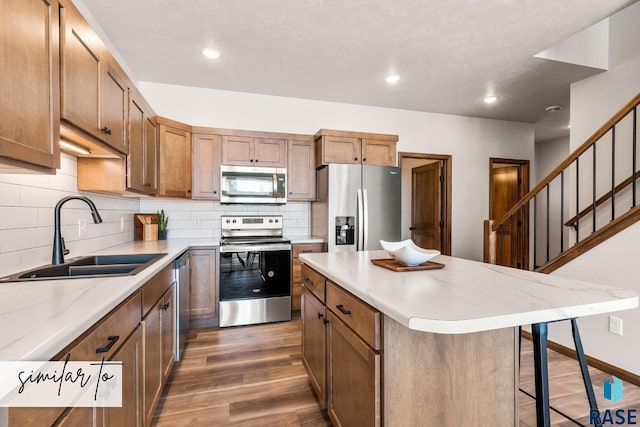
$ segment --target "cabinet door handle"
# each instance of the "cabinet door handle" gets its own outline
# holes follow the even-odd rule
[[[252,159],[250,159],[250,162],[254,162],[254,160]]]
[[[340,305],[336,305],[336,307],[339,311],[345,315],[350,315],[351,313],[351,311],[350,310],[346,310],[342,304],[338,304]]]
[[[217,194],[217,190],[215,190],[214,189],[213,194]]]
[[[357,161],[359,159],[356,157],[354,157],[354,161]]]
[[[109,351],[118,340],[120,336],[109,336],[108,338],[109,342],[108,342],[107,346],[101,348],[97,348],[96,351],[97,354],[101,353],[105,353]]]
[[[329,322],[329,320],[325,319],[323,321],[324,326],[325,324],[326,326]]]
[[[317,313],[318,319],[320,319],[324,317],[325,316],[321,313]]]
[[[166,303],[161,306],[162,310],[166,311],[167,310],[169,309],[170,305],[170,303],[168,302]]]
[[[109,128],[105,126],[106,127],[101,128],[101,131],[106,134],[109,135],[113,134],[112,133],[112,132]]]
[[[294,194],[290,191],[289,194],[290,195]]]
[[[304,278],[304,282],[311,286],[315,285],[314,284],[312,280],[310,278],[306,277]]]
[[[362,161],[365,162],[366,162],[366,158],[363,158]]]

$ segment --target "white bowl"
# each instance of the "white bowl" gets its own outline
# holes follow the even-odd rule
[[[417,266],[441,254],[439,251],[430,249],[423,249],[414,244],[411,239],[398,242],[391,242],[380,240],[381,247],[386,250],[392,258],[404,265],[409,266]]]

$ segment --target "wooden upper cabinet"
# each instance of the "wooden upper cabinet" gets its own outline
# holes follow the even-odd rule
[[[392,166],[396,166],[396,145],[398,138],[396,135],[378,134],[322,129],[316,135],[316,167],[332,163],[362,164]]]
[[[105,68],[101,81],[102,86],[101,99],[100,122],[99,126],[105,142],[112,147],[123,153],[128,153],[127,126],[128,113],[129,91],[128,85],[124,77],[116,68],[113,64],[108,63]]]
[[[376,165],[395,166],[396,164],[396,141],[392,140],[364,139],[363,137],[361,146],[362,148],[362,164]]]
[[[287,148],[285,139],[275,138],[267,138],[243,136],[222,136],[222,164],[227,165],[243,165],[254,166],[277,167],[286,167],[287,161]]]
[[[62,0],[60,12],[60,42],[61,74],[60,78],[61,94],[61,119],[123,154],[128,154],[126,131],[126,123],[128,104],[128,80],[95,33],[70,1]]]
[[[191,137],[190,126],[162,118],[158,118],[159,148],[159,165],[158,169],[159,177],[159,185],[158,196],[165,196],[187,198],[191,198],[191,170],[192,166]]]
[[[255,146],[254,153],[255,153],[254,164],[258,166],[277,167],[287,167],[287,143],[285,139],[271,138],[255,138],[254,142]]]
[[[331,136],[322,136],[319,142],[320,152],[317,161],[321,162],[320,164],[336,163],[359,164],[361,163],[361,143],[360,138]]]
[[[129,122],[129,154],[127,158],[127,188],[131,190],[151,195],[154,195],[157,191],[157,143],[156,126],[154,120],[153,114],[146,103],[138,92],[132,90],[130,99],[128,120]]]
[[[193,160],[192,169],[192,199],[219,200],[220,196],[220,175],[221,139],[220,135],[202,134],[193,133],[192,138],[192,154]]]
[[[287,195],[288,201],[311,201],[315,199],[315,161],[314,142],[311,140],[293,140],[289,139],[287,144],[288,148],[287,177]]]
[[[2,10],[2,24],[0,28],[0,73],[2,80],[0,87],[0,161],[38,170],[42,170],[52,173],[59,167],[59,46],[58,42],[59,8],[57,0],[0,0],[0,10]]]

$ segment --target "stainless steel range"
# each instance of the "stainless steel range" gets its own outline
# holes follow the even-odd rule
[[[283,238],[283,217],[275,216],[223,216],[221,227],[219,282],[220,296],[219,310],[220,318],[219,326],[224,327],[291,320],[291,245],[289,240]]]

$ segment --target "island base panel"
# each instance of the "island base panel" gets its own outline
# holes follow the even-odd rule
[[[384,359],[384,417],[386,425],[423,425],[454,426],[473,425],[518,426],[517,397],[519,371],[518,366],[517,327],[467,334],[436,334],[412,330],[385,316],[384,323],[385,354]]]

